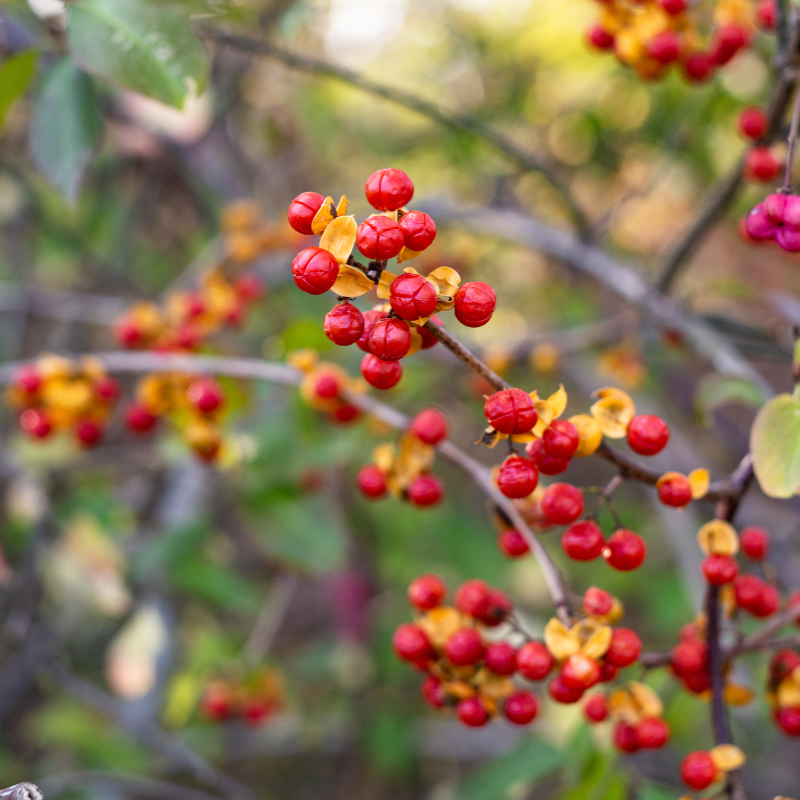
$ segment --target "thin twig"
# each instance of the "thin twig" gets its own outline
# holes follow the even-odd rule
[[[800,121],[800,90],[796,95],[790,128],[787,141],[787,149],[783,190],[787,192],[791,192],[792,178],[792,167],[794,152]]]
[[[42,793],[36,785],[31,783],[22,783],[0,790],[0,800],[43,800]]]

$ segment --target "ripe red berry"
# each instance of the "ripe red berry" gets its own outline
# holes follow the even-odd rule
[[[432,707],[438,709],[444,706],[445,699],[441,681],[433,675],[429,675],[423,682],[421,689],[424,700]]]
[[[42,379],[35,366],[31,365],[23,365],[18,370],[14,379],[14,386],[25,394],[35,394],[41,387],[42,383]]]
[[[671,657],[671,665],[674,672],[680,676],[705,672],[708,664],[708,644],[703,640],[682,641],[673,649]]]
[[[662,64],[668,64],[677,60],[681,50],[680,41],[676,33],[670,30],[666,30],[653,37],[647,44],[646,49],[651,58]]]
[[[622,752],[632,753],[640,750],[640,745],[637,732],[637,728],[623,720],[619,720],[614,727],[613,738],[615,746]]]
[[[669,726],[663,719],[654,717],[646,717],[640,721],[636,727],[637,736],[640,747],[647,749],[658,749],[664,746],[670,738],[670,730]]]
[[[379,498],[385,495],[387,490],[386,478],[383,472],[375,465],[366,465],[360,469],[357,475],[356,482],[359,489],[366,497],[373,499]]]
[[[548,523],[554,525],[568,525],[580,518],[584,510],[584,501],[583,494],[578,488],[566,483],[554,483],[547,487],[542,498],[541,507]]]
[[[213,378],[199,378],[191,383],[187,389],[186,396],[190,404],[199,411],[203,413],[211,413],[217,410],[224,404],[225,396],[222,388]]]
[[[755,575],[746,574],[744,575],[738,575],[733,582],[733,586],[736,604],[740,608],[750,611],[759,607],[763,586],[763,581]]]
[[[613,49],[615,42],[614,35],[608,31],[599,24],[593,24],[586,32],[586,40],[592,46],[600,50],[609,50]]]
[[[511,455],[501,464],[497,474],[497,486],[506,497],[517,499],[529,496],[534,490],[538,482],[538,472],[534,464],[529,459],[515,455]]]
[[[392,168],[387,168],[376,171],[368,178],[365,188],[367,200],[375,208],[380,211],[394,211],[406,205],[413,196],[414,189],[413,184],[407,174],[400,169]]]
[[[738,118],[738,131],[745,137],[753,140],[757,140],[763,137],[769,129],[769,121],[764,111],[758,107],[750,107],[742,110]]]
[[[688,6],[687,0],[660,0],[661,8],[667,13],[672,16],[676,16],[684,12]]]
[[[300,252],[292,262],[291,269],[295,283],[301,290],[312,295],[320,295],[331,289],[338,277],[339,265],[335,257],[328,251],[318,247],[311,247]]]
[[[362,360],[361,365],[361,373],[365,380],[373,387],[382,390],[387,390],[393,387],[401,380],[403,372],[402,365],[397,361],[388,361],[382,360],[371,354],[366,354]]]
[[[204,717],[211,721],[218,722],[229,718],[232,714],[233,708],[229,691],[223,687],[209,687],[204,694],[201,703],[201,710]]]
[[[778,725],[785,734],[794,737],[800,736],[800,708],[797,707],[779,708],[775,713],[775,719]]]
[[[368,338],[372,328],[377,321],[388,317],[388,312],[374,309],[368,311],[363,314],[364,320],[364,327],[360,338],[356,343],[359,348],[365,352],[369,353]]]
[[[712,38],[709,49],[710,57],[715,64],[721,66],[727,64],[739,50],[747,46],[750,38],[749,32],[740,25],[730,24],[717,28]]]
[[[647,546],[644,540],[632,531],[625,529],[618,529],[607,541],[603,553],[605,560],[612,568],[622,571],[629,571],[637,569],[645,559],[647,551]]]
[[[426,443],[435,446],[448,436],[449,428],[447,419],[443,413],[433,408],[427,408],[418,413],[413,419],[409,429],[417,438]]]
[[[488,627],[494,627],[502,623],[513,610],[513,605],[510,599],[505,593],[498,589],[494,588],[489,588],[489,603],[487,611],[483,614],[475,617],[481,622]]]
[[[313,220],[323,203],[325,198],[322,195],[315,192],[304,192],[296,197],[289,206],[288,213],[288,219],[290,224],[293,229],[302,234],[311,235],[313,232],[311,226]]]
[[[86,448],[90,448],[99,444],[102,440],[104,433],[104,429],[96,420],[86,419],[77,422],[74,427],[74,434],[80,445]]]
[[[405,246],[415,252],[421,252],[428,248],[435,238],[437,230],[434,222],[430,216],[421,211],[410,211],[400,219],[399,224],[405,238]]]
[[[367,219],[359,225],[356,237],[356,246],[363,255],[370,259],[381,261],[393,258],[399,254],[404,245],[404,235],[398,224],[386,216],[377,215]]]
[[[175,346],[179,349],[188,350],[192,350],[196,348],[202,339],[202,335],[199,329],[195,326],[191,324],[182,324],[177,329],[175,333]]]
[[[258,276],[252,273],[248,273],[238,276],[234,281],[234,288],[237,295],[240,299],[247,303],[252,303],[261,299],[264,294],[264,286]]]
[[[245,722],[251,726],[257,726],[263,723],[269,716],[273,708],[272,704],[267,700],[259,698],[251,698],[246,701],[242,712],[242,716]]]
[[[45,409],[30,408],[23,411],[20,416],[20,425],[24,433],[33,438],[42,439],[50,435],[52,431],[52,424],[49,412]]]
[[[565,684],[560,676],[556,676],[548,683],[548,692],[551,698],[558,703],[567,704],[572,704],[578,702],[584,694],[584,689],[570,688]]]
[[[761,618],[769,617],[777,611],[780,605],[780,596],[777,588],[771,584],[763,583],[757,603],[750,609],[754,616]]]
[[[387,361],[395,361],[401,359],[409,352],[411,345],[411,336],[409,326],[404,320],[393,318],[385,318],[377,321],[372,327],[368,336],[368,346],[371,353],[381,359]]]
[[[600,681],[601,683],[613,681],[617,677],[618,668],[616,665],[608,663],[604,661],[601,666],[601,674]]]
[[[738,573],[738,564],[732,556],[713,554],[706,557],[701,564],[701,568],[704,576],[709,583],[713,585],[720,585],[732,582]]]
[[[597,693],[590,696],[587,700],[583,709],[584,715],[589,722],[596,723],[604,721],[608,715],[608,709],[605,697],[602,693]]]
[[[652,456],[663,450],[669,440],[670,432],[666,423],[658,417],[653,415],[637,415],[632,419],[627,432],[627,440],[630,447],[634,452],[644,456]]]
[[[561,542],[564,552],[572,559],[578,561],[588,561],[592,560],[601,554],[605,543],[602,532],[595,522],[587,520],[574,523],[564,532]]]
[[[157,423],[158,418],[142,405],[138,403],[133,403],[125,410],[125,423],[129,430],[138,434],[144,434],[153,430]]]
[[[356,342],[360,339],[364,329],[364,318],[360,310],[348,302],[337,304],[325,317],[323,328],[328,339],[340,346],[348,346]]]
[[[425,326],[417,328],[417,331],[422,339],[421,349],[428,349],[438,344],[438,340],[434,334],[430,332]],[[436,324],[441,326],[442,324],[441,320],[434,314],[430,319]]]
[[[421,475],[412,481],[407,490],[407,495],[410,502],[417,507],[427,507],[435,505],[442,499],[444,492],[443,485],[435,476],[429,475]]]
[[[714,70],[714,62],[708,54],[703,52],[695,52],[690,55],[684,60],[683,65],[684,74],[690,82],[699,83],[708,79]]]
[[[500,532],[498,536],[498,546],[502,553],[508,557],[513,559],[521,557],[529,553],[530,549],[522,534],[516,529],[507,528]]]
[[[430,316],[436,308],[437,296],[434,286],[421,275],[406,273],[394,279],[390,286],[390,303],[393,310],[400,318],[407,320],[415,320]]]
[[[756,561],[761,561],[766,557],[769,547],[769,535],[767,531],[760,527],[751,526],[742,530],[740,534],[740,542],[743,552],[750,558]]]
[[[506,676],[512,675],[516,670],[516,650],[510,643],[503,641],[491,643],[486,649],[484,658],[486,666],[496,674]]]
[[[602,617],[610,613],[613,607],[613,597],[607,592],[597,587],[590,587],[585,593],[583,599],[583,609],[585,613],[589,615]]]
[[[555,661],[545,645],[539,642],[528,642],[518,649],[516,656],[516,669],[525,678],[532,681],[539,681],[545,678],[552,671]]]
[[[134,348],[142,344],[144,339],[144,334],[140,326],[130,319],[124,318],[115,323],[114,328],[114,334],[115,338],[120,345],[126,348]]]
[[[614,628],[612,632],[612,638],[611,645],[603,657],[607,662],[618,667],[625,667],[635,662],[638,658],[642,648],[641,641],[636,633],[630,629],[622,628]]]
[[[771,681],[777,684],[785,677],[800,665],[800,656],[795,650],[784,649],[775,653],[770,662],[769,672]]]
[[[561,668],[560,675],[562,681],[568,688],[584,690],[590,688],[598,683],[600,678],[600,665],[596,660],[581,653],[577,653],[568,658]]]
[[[445,653],[448,659],[456,666],[470,666],[482,658],[485,648],[479,632],[474,628],[463,628],[452,634],[447,641],[445,647]]]
[[[664,504],[673,507],[681,508],[687,505],[692,499],[692,494],[691,487],[687,478],[682,475],[675,475],[659,483],[657,488],[659,500]]]
[[[756,17],[760,26],[765,29],[772,30],[776,27],[777,17],[776,5],[775,0],[761,0],[756,7]]]
[[[533,721],[538,712],[538,702],[536,697],[532,693],[525,691],[516,691],[507,698],[505,702],[504,711],[506,718],[511,722],[518,725],[526,725]]]
[[[692,693],[700,695],[709,690],[711,686],[711,679],[710,672],[707,671],[699,673],[690,673],[682,676],[685,688]]]
[[[477,579],[472,579],[463,583],[455,593],[454,600],[456,607],[464,613],[480,618],[488,612],[491,603],[490,588],[484,581]]]
[[[439,606],[443,601],[446,594],[446,588],[443,582],[437,575],[431,574],[425,574],[415,579],[410,585],[408,589],[408,599],[412,605],[421,610],[427,610]]]
[[[775,179],[781,171],[781,162],[768,147],[754,147],[746,153],[744,171],[747,178],[751,180],[755,180],[765,182],[769,182]]]
[[[503,434],[517,434],[526,433],[532,430],[538,420],[538,416],[531,396],[519,388],[512,388],[499,391],[487,398],[484,408],[486,419],[495,430]]]
[[[484,725],[489,721],[489,717],[488,713],[478,698],[472,697],[461,701],[457,707],[457,714],[461,722],[466,725],[472,727],[480,727]]]
[[[344,402],[336,406],[331,413],[331,416],[334,422],[342,424],[346,424],[354,421],[360,417],[362,411],[356,405]]]
[[[119,397],[121,393],[121,387],[117,381],[110,377],[103,377],[95,384],[95,395],[102,401],[108,403],[116,401]]]
[[[338,375],[332,372],[326,371],[322,371],[314,376],[312,390],[315,397],[325,400],[331,400],[336,398],[340,395],[342,388],[341,381]]]
[[[475,328],[480,327],[488,323],[495,309],[496,303],[496,295],[492,287],[485,283],[479,282],[469,282],[461,286],[456,293],[454,310],[457,320],[467,327]]]
[[[541,473],[546,475],[551,476],[563,473],[568,467],[570,463],[570,459],[561,459],[551,455],[547,450],[542,439],[537,439],[526,445],[526,452]]]
[[[400,659],[411,662],[420,662],[433,656],[434,652],[431,644],[425,632],[415,624],[409,623],[403,623],[395,630],[392,641],[394,651]]]
[[[710,754],[706,751],[694,751],[686,756],[682,761],[680,769],[681,777],[685,784],[691,788],[697,790],[702,790],[708,787],[714,781],[717,771],[716,767]]]
[[[542,440],[544,448],[550,456],[558,459],[567,460],[571,459],[578,447],[580,440],[577,428],[569,421],[556,419],[543,431]]]

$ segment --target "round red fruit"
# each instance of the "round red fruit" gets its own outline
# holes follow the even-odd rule
[[[443,485],[435,476],[429,475],[421,475],[412,481],[407,490],[408,499],[414,505],[418,507],[428,507],[436,505],[442,498],[444,493]]]
[[[579,446],[580,440],[577,428],[570,422],[566,420],[554,420],[544,431],[542,437],[543,446],[549,455],[555,458],[565,460],[571,459]]]
[[[376,171],[368,178],[365,188],[367,200],[373,207],[380,211],[394,211],[406,205],[413,197],[414,187],[412,182],[406,173],[399,169],[393,168],[387,168]]]
[[[342,388],[341,381],[338,375],[329,371],[320,371],[314,378],[312,391],[315,397],[325,400],[331,400],[338,397]]]
[[[449,430],[448,421],[444,414],[436,409],[432,408],[427,408],[418,413],[412,421],[409,429],[415,436],[423,442],[433,446],[438,444],[447,437]]]
[[[410,211],[400,219],[399,225],[404,234],[406,247],[415,252],[421,252],[428,248],[435,238],[437,231],[435,223],[429,215],[419,211]]]
[[[584,693],[584,689],[569,688],[563,681],[560,676],[556,676],[548,683],[548,692],[551,698],[558,703],[567,704],[573,704],[579,701]]]
[[[605,697],[602,693],[597,693],[590,696],[585,703],[583,710],[584,715],[589,722],[594,723],[598,723],[604,721],[608,715],[608,709]]]
[[[446,594],[446,588],[442,580],[436,574],[425,574],[414,580],[410,585],[408,591],[408,599],[412,605],[421,610],[428,610],[439,606],[443,601]]]
[[[780,596],[777,588],[773,585],[764,583],[762,586],[760,595],[756,604],[751,610],[754,616],[761,618],[769,617],[777,611],[780,605]]]
[[[143,343],[144,335],[142,329],[132,320],[124,318],[114,324],[114,336],[121,346],[128,348],[134,348]]]
[[[356,236],[356,245],[359,251],[366,257],[373,260],[382,261],[393,258],[399,254],[404,245],[404,236],[402,230],[396,222],[385,216],[378,215],[366,219],[358,228]]]
[[[457,707],[457,714],[461,722],[470,727],[480,727],[484,725],[489,721],[489,717],[488,713],[478,698],[473,697],[464,700],[459,703]]]
[[[52,431],[52,424],[49,413],[44,409],[29,408],[22,412],[20,416],[20,425],[24,433],[33,438],[42,439],[50,435]]]
[[[764,585],[762,580],[754,575],[747,574],[737,576],[733,583],[734,594],[737,607],[751,611],[759,607],[762,591]]]
[[[458,321],[467,327],[475,328],[480,327],[488,323],[495,309],[496,303],[496,295],[492,287],[483,282],[468,282],[459,288],[455,296],[455,315]]]
[[[557,458],[548,452],[542,439],[536,439],[528,444],[526,447],[527,454],[536,465],[539,471],[543,474],[550,476],[561,474],[568,468],[571,460]]]
[[[79,443],[82,447],[89,448],[96,446],[102,441],[104,433],[103,427],[96,420],[87,419],[77,422],[74,428],[74,434]]]
[[[752,140],[757,140],[763,137],[767,132],[769,128],[769,121],[767,116],[761,108],[757,107],[750,107],[742,110],[738,118],[738,129],[741,135]]]
[[[612,681],[616,678],[619,668],[615,665],[604,661],[601,666],[601,673],[600,682],[604,683]]]
[[[516,669],[525,678],[532,681],[539,681],[543,679],[552,671],[554,664],[554,659],[544,644],[537,642],[528,642],[518,649],[516,656]]]
[[[361,416],[361,410],[356,406],[346,402],[344,402],[337,405],[335,409],[331,412],[333,420],[337,423],[342,424],[347,424],[356,420]]]
[[[593,24],[586,32],[586,40],[592,46],[600,50],[610,50],[614,48],[615,40],[614,35],[604,28],[599,24]]]
[[[224,404],[225,396],[221,386],[214,379],[208,378],[199,378],[191,383],[186,392],[186,396],[190,404],[199,411],[203,413],[211,413],[217,410]]]
[[[14,379],[14,384],[17,389],[26,394],[32,395],[39,391],[42,385],[42,379],[35,366],[29,365],[24,365],[18,369]]]
[[[659,482],[657,488],[659,500],[665,505],[680,508],[685,507],[692,499],[692,491],[688,479],[682,475],[675,475]]]
[[[508,557],[513,559],[522,557],[530,552],[530,548],[521,533],[515,529],[505,529],[498,534],[498,546],[502,553]]]
[[[767,531],[760,527],[751,526],[742,530],[740,534],[740,543],[743,551],[751,560],[760,561],[766,557],[769,547],[769,535]]]
[[[800,736],[800,707],[788,707],[778,709],[775,714],[775,719],[778,725],[785,734],[794,737]]]
[[[481,636],[475,628],[463,628],[453,633],[446,642],[445,653],[448,659],[456,666],[469,666],[481,659],[484,653],[484,646]]]
[[[566,483],[554,483],[547,487],[542,498],[541,507],[548,523],[554,525],[568,525],[580,518],[584,510],[584,501],[583,494],[578,488]]]
[[[727,64],[739,50],[747,46],[750,38],[749,31],[740,25],[728,24],[717,27],[710,45],[710,55],[715,64],[719,66]]]
[[[406,273],[394,279],[390,286],[390,303],[393,310],[400,318],[407,320],[415,320],[430,316],[436,308],[437,296],[434,286],[427,280],[423,276],[411,273]]]
[[[403,372],[402,365],[397,361],[388,361],[382,360],[371,354],[366,354],[362,360],[361,365],[361,373],[365,380],[373,387],[382,390],[387,390],[393,387],[401,380]]]
[[[507,698],[505,702],[504,711],[506,718],[511,722],[518,725],[526,725],[534,720],[538,712],[538,702],[536,697],[528,691],[516,691]]]
[[[429,675],[423,682],[422,687],[422,694],[425,701],[432,707],[438,709],[444,706],[445,699],[441,681],[433,675]]]
[[[640,747],[647,749],[658,749],[664,746],[670,738],[670,730],[669,726],[663,719],[654,717],[648,717],[641,720],[636,727],[636,732]]]
[[[578,561],[590,561],[600,555],[605,544],[602,532],[596,523],[590,520],[584,520],[573,524],[564,532],[561,542],[564,552],[572,559]]]
[[[385,361],[395,361],[401,359],[409,352],[411,345],[411,336],[408,324],[403,320],[392,318],[379,319],[372,327],[368,337],[368,344],[369,350],[372,354]]]
[[[627,440],[630,447],[634,452],[644,456],[652,456],[663,450],[669,440],[670,432],[666,423],[658,417],[653,415],[637,415],[632,419],[627,431]]]
[[[761,0],[756,7],[756,17],[760,26],[765,29],[772,30],[776,27],[777,17],[776,5],[775,0]]]
[[[607,541],[603,553],[605,560],[612,568],[622,571],[629,571],[637,569],[645,559],[647,551],[647,546],[644,540],[632,531],[625,529],[618,529]]]
[[[532,430],[538,420],[538,416],[531,395],[516,387],[499,391],[487,398],[484,408],[486,418],[492,427],[500,433],[509,435],[526,433]]]
[[[331,289],[338,277],[339,265],[335,257],[328,251],[318,247],[311,247],[300,252],[292,262],[291,269],[295,284],[303,291],[312,295],[320,295]]]
[[[672,16],[676,16],[683,13],[688,8],[688,0],[660,0],[661,8],[668,14]]]
[[[706,557],[701,564],[701,569],[706,580],[713,585],[720,585],[731,583],[735,578],[738,573],[738,565],[733,556],[713,554]]]
[[[770,678],[775,684],[779,683],[789,674],[800,665],[800,654],[793,650],[783,649],[775,653],[770,662],[769,670]]]
[[[672,651],[671,662],[673,671],[680,676],[705,672],[708,664],[708,647],[706,642],[701,640],[693,640],[679,643]]]
[[[288,219],[290,224],[293,229],[302,234],[311,235],[313,232],[311,227],[313,219],[321,207],[325,199],[321,194],[314,192],[304,192],[296,197],[289,206],[288,213]]]
[[[529,459],[519,456],[511,455],[501,464],[497,474],[497,485],[501,492],[507,497],[514,499],[519,499],[529,496],[534,490],[538,482],[538,472],[534,464]]]
[[[596,660],[581,653],[577,653],[568,658],[561,668],[560,677],[564,684],[570,688],[584,690],[590,688],[598,683],[600,678],[600,665]]]
[[[371,499],[375,499],[385,496],[387,489],[386,478],[383,472],[375,465],[366,465],[359,470],[356,480],[357,485],[362,494]]]
[[[654,36],[647,44],[647,52],[650,57],[661,64],[668,64],[677,60],[680,54],[681,48],[680,41],[677,35],[674,31],[666,30]]]
[[[754,147],[746,154],[745,161],[745,174],[748,179],[765,182],[769,182],[775,179],[778,175],[781,169],[781,165],[780,161],[768,147]]]
[[[613,607],[613,598],[611,594],[597,587],[590,587],[585,593],[583,599],[583,609],[585,613],[591,616],[604,617],[612,611]]]
[[[111,377],[104,377],[99,380],[95,386],[95,395],[102,401],[108,403],[116,401],[119,397],[121,393],[121,388],[119,383]]]
[[[359,348],[365,352],[369,353],[368,338],[372,328],[377,321],[388,317],[388,312],[374,309],[368,311],[363,314],[364,320],[364,327],[361,335],[359,339],[356,343]]]
[[[707,751],[695,751],[690,753],[683,759],[680,769],[681,777],[685,784],[694,790],[703,790],[713,783],[717,773],[717,769],[711,756]]]
[[[620,751],[628,753],[634,753],[640,749],[640,745],[636,727],[620,719],[615,726],[613,736],[614,744]]]
[[[411,623],[406,623],[401,625],[395,630],[392,641],[393,648],[396,654],[400,659],[411,662],[421,662],[433,656],[434,652],[427,635],[420,627]]]
[[[480,619],[488,613],[491,603],[491,592],[490,588],[484,581],[477,579],[472,579],[463,583],[455,593],[454,600],[456,606],[460,611]]]
[[[486,667],[496,674],[504,676],[511,676],[517,669],[516,660],[517,653],[514,647],[510,643],[503,641],[491,643],[486,649],[484,658]]]
[[[364,329],[364,318],[359,309],[349,303],[345,302],[337,305],[325,316],[323,328],[328,339],[339,346],[348,346],[355,343],[360,339]]]
[[[513,604],[506,594],[500,590],[495,588],[489,588],[489,605],[485,614],[477,617],[483,624],[489,627],[494,627],[502,623],[513,609]]]
[[[626,667],[634,663],[638,658],[642,648],[641,640],[635,632],[626,628],[614,628],[612,632],[612,639],[608,650],[604,656],[605,661],[618,667]]]
[[[129,430],[138,434],[144,434],[150,432],[157,425],[158,418],[142,405],[138,403],[133,403],[127,407],[125,414],[125,423]]]
[[[246,273],[237,277],[234,282],[234,288],[237,295],[240,299],[247,303],[253,303],[261,299],[265,292],[264,285],[258,276],[252,273]]]

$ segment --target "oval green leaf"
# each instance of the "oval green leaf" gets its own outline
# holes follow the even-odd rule
[[[800,402],[792,395],[782,394],[767,402],[757,414],[751,432],[750,442],[755,474],[763,491],[769,496],[777,498],[787,498],[795,495],[800,487]]]

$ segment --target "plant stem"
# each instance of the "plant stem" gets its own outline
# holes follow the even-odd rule
[[[790,129],[787,142],[787,148],[785,172],[783,189],[787,192],[791,192],[791,177],[794,149],[800,123],[800,90],[796,95]]]

